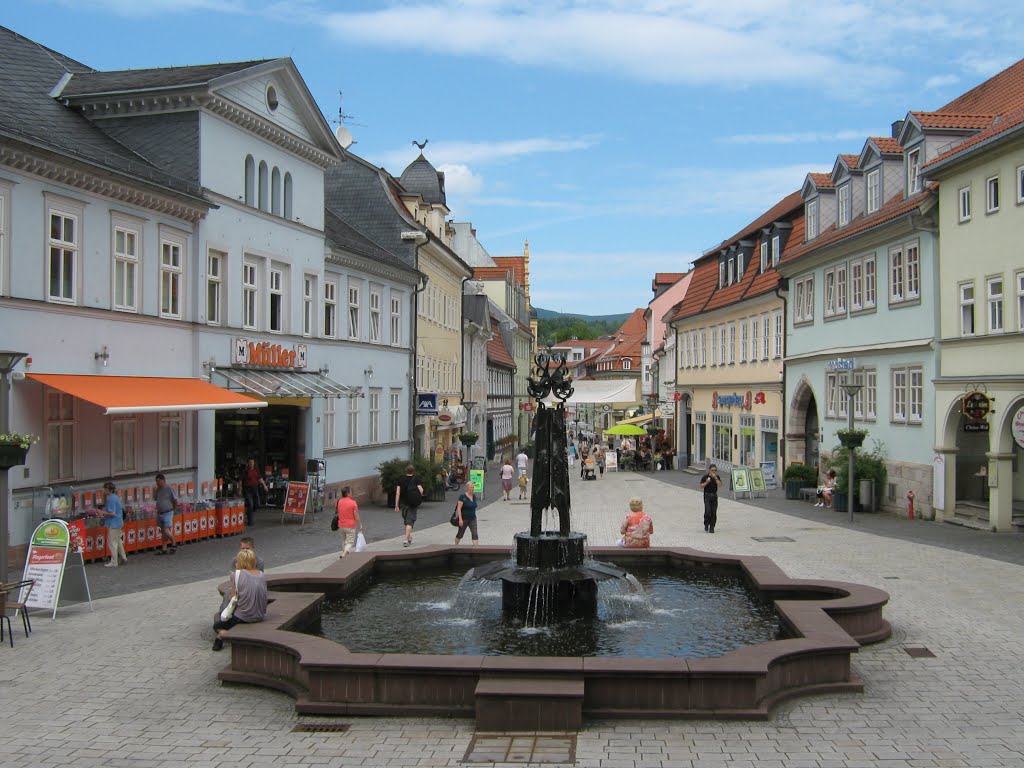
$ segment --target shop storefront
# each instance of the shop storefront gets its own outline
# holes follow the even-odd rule
[[[689,452],[692,466],[705,467],[714,462],[722,474],[728,473],[734,466],[759,467],[774,472],[778,465],[779,449],[779,426],[781,415],[781,387],[724,392],[708,388],[696,388],[692,395],[692,423]]]

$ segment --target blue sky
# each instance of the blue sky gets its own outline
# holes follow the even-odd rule
[[[443,0],[428,2],[299,0],[27,0],[4,4],[0,23],[98,69],[140,68],[292,56],[325,116],[336,120],[340,102],[360,155],[398,175],[417,153],[411,141],[429,139],[425,155],[446,174],[452,219],[471,222],[491,255],[517,255],[530,240],[532,302],[547,309],[590,314],[623,313],[647,304],[655,271],[685,271],[693,258],[727,238],[802,183],[806,171],[829,171],[838,153],[858,153],[868,135],[889,135],[890,124],[910,111],[935,109],[1023,56],[1024,4],[985,0],[968,4],[946,0],[887,2],[879,0]]]

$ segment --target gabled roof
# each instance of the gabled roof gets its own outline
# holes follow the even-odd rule
[[[525,288],[526,272],[525,256],[496,256],[491,258],[498,267],[505,268],[512,271],[513,280],[519,285]]]
[[[897,139],[890,137],[869,137],[865,143],[865,150],[868,144],[873,145],[880,154],[902,154],[902,147]],[[863,149],[860,157],[864,156]]]
[[[1004,114],[1024,108],[1024,58],[935,111],[944,113],[967,114]]]
[[[748,237],[771,225],[793,211],[802,208],[803,204],[801,193],[798,189],[781,200],[752,222],[731,237],[712,249],[706,252],[706,256],[719,251],[723,248]]]
[[[219,77],[240,72],[265,63],[270,59],[240,62],[130,70],[94,71],[76,73],[61,90],[59,95],[63,98],[90,95],[120,94],[136,91],[147,91],[156,89],[205,85]]]
[[[988,127],[996,116],[991,114],[967,114],[935,112],[913,112],[909,113],[923,128],[930,129],[968,130],[978,130]]]
[[[970,137],[952,149],[938,156],[924,165],[923,168],[932,171],[956,157],[964,156],[972,149],[991,142],[1008,135],[1013,132],[1019,132],[1024,124],[1024,107],[1002,116],[990,127]]]
[[[850,170],[858,168],[859,159],[859,155],[853,154],[840,154],[839,157],[846,165]]]
[[[653,280],[652,281],[652,290],[656,290],[657,286],[668,285],[672,285],[689,273],[683,272],[656,272]]]
[[[819,189],[829,189],[834,187],[834,186],[830,173],[824,173],[812,172],[807,174],[807,181],[811,183]]]

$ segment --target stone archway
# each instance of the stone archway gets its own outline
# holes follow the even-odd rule
[[[819,459],[819,421],[817,404],[813,389],[806,377],[802,376],[796,386],[787,413],[786,438],[786,458],[787,464],[798,462],[816,466]]]

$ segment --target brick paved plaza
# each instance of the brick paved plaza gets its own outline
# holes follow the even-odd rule
[[[762,768],[944,768],[1024,765],[1022,576],[1017,538],[890,518],[866,518],[850,526],[840,513],[773,499],[755,504],[722,499],[716,534],[702,532],[700,499],[692,475],[615,473],[598,482],[573,481],[573,527],[588,534],[592,544],[612,544],[630,496],[641,496],[655,521],[654,543],[692,546],[710,551],[770,555],[790,576],[860,582],[886,590],[893,596],[885,614],[894,627],[891,640],[864,649],[852,661],[867,690],[862,694],[820,696],[784,702],[766,722],[655,721],[589,721],[577,737],[574,765],[607,768],[748,766]],[[33,634],[27,640],[15,620],[14,648],[0,648],[0,766],[441,766],[462,764],[475,733],[472,720],[341,718],[350,729],[335,733],[293,733],[294,726],[323,719],[296,716],[290,696],[262,689],[222,686],[215,677],[230,655],[210,652],[218,577],[188,582],[188,574],[226,570],[236,539],[182,548],[175,559],[135,555],[124,570],[88,567],[98,598],[91,613],[85,605],[63,608],[55,621],[36,613]],[[256,530],[260,550],[274,571],[319,569],[337,557],[334,551],[278,566],[300,541],[321,554],[331,547],[326,516],[306,530],[277,528],[277,516],[266,513]],[[493,481],[479,519],[482,543],[502,544],[528,525],[527,504],[498,501]],[[400,527],[387,509],[364,509],[373,550],[400,547]],[[453,529],[445,523],[415,531],[414,547],[451,542]],[[453,501],[425,513],[427,521],[446,518]],[[153,584],[155,578],[165,585],[136,592],[125,591],[131,583]],[[906,649],[928,648],[935,657],[913,658]],[[757,542],[754,537],[789,537],[793,542]]]

